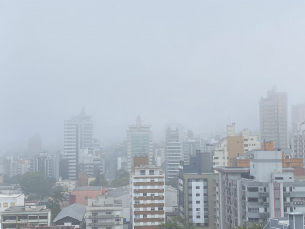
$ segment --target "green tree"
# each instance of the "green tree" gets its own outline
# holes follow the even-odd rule
[[[58,215],[61,210],[61,204],[64,200],[65,199],[64,192],[65,192],[63,187],[59,186],[55,186],[57,187],[54,187],[52,195],[51,194],[52,200],[50,202],[50,206],[52,218],[52,222],[54,220],[57,215]]]
[[[108,185],[108,181],[105,178],[104,174],[100,174],[99,170],[96,175],[96,177],[94,181],[90,182],[89,186],[100,186],[104,187]]]
[[[129,174],[126,170],[122,169],[118,170],[116,172],[116,178],[129,178]]]
[[[125,178],[127,177],[123,178],[119,178],[112,180],[110,186],[113,187],[122,187],[128,185],[129,185],[129,178]]]
[[[51,191],[51,188],[53,184],[51,181],[51,178],[50,180],[46,179],[43,173],[35,172],[26,172],[22,177],[20,181],[20,185],[23,192],[27,195],[31,193],[35,193],[41,198],[49,196]]]
[[[264,226],[253,223],[246,222],[246,224],[242,226],[238,226],[235,228],[231,228],[234,229],[263,229],[263,227]]]
[[[168,222],[161,224],[159,226],[160,229],[195,229],[195,226],[191,224],[188,224],[187,220],[186,219],[179,216],[178,217],[174,217],[170,219],[172,220],[168,220]]]

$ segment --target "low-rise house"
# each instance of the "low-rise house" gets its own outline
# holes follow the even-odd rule
[[[71,205],[62,209],[61,211],[56,217],[53,221],[55,225],[59,226],[60,225],[71,225],[76,227],[77,228],[81,228],[84,222],[85,215],[86,211],[86,206],[78,203],[75,203]]]
[[[34,226],[50,226],[51,216],[51,214],[50,209],[47,209],[46,206],[33,206],[30,208],[22,206],[17,206],[13,207],[10,207],[3,211],[1,215],[1,228],[4,229],[18,229],[23,227]]]
[[[122,202],[121,200],[117,200],[112,196],[99,196],[95,199],[89,199],[89,203],[87,208],[86,221],[86,229],[123,229],[123,209]]]
[[[0,194],[0,212],[2,212],[6,210],[8,208],[12,206],[12,207],[17,206],[24,206],[24,194],[20,194],[6,195]]]

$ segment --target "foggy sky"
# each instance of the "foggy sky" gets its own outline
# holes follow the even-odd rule
[[[43,140],[44,149],[49,145],[61,146],[63,141],[63,121],[80,112],[82,107],[86,107],[86,113],[93,116],[96,137],[106,144],[125,140],[127,125],[136,123],[136,115],[141,115],[143,124],[152,124],[154,140],[163,141],[165,135],[164,126],[169,123],[179,123],[184,125],[185,129],[192,129],[196,135],[206,133],[223,133],[228,122],[235,122],[238,130],[249,127],[253,131],[259,132],[258,107],[259,99],[275,84],[279,91],[288,91],[289,105],[305,102],[304,84],[305,80],[305,1],[166,1],[162,0],[116,1],[91,0],[93,1],[57,0],[24,1],[0,0],[0,103],[1,107],[0,146],[1,152],[13,146],[22,145],[26,146],[28,138],[38,132]]]

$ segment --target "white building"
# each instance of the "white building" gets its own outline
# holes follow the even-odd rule
[[[184,139],[182,145],[182,158],[184,162],[184,165],[188,165],[191,156],[195,156],[198,149],[199,151],[201,146],[200,143],[200,138],[195,138],[193,132],[189,130],[187,136],[188,137]]]
[[[141,118],[142,117],[138,116],[136,125],[130,125],[128,126],[127,135],[127,168],[129,172],[132,167],[133,167],[133,158],[136,156],[147,156],[149,160],[149,164],[153,164],[153,142],[152,137],[151,126],[149,125],[142,125]]]
[[[7,208],[15,206],[24,206],[24,194],[20,194],[6,195],[1,194],[0,197],[0,212],[2,212],[6,210]]]
[[[293,154],[295,158],[302,158],[303,160],[303,167],[305,164],[305,127],[305,121],[298,123],[298,127],[295,133],[294,132],[293,141]]]
[[[166,173],[166,180],[168,180],[172,178],[176,178],[178,174],[179,170],[180,163],[181,157],[181,144],[179,136],[179,130],[177,129],[173,130],[169,127],[167,130],[166,137],[166,153],[165,157]]]
[[[61,177],[57,183],[56,181],[56,186],[62,186],[65,190],[66,188],[68,192],[70,192],[75,189],[76,185],[76,182],[78,181],[72,180],[61,180]]]
[[[227,137],[222,139],[216,144],[215,149],[213,153],[213,167],[215,168],[219,166],[229,166],[232,159],[237,156],[249,151],[256,149],[261,149],[260,136],[258,135],[252,135],[250,131],[246,129],[236,134],[235,128],[235,124],[227,125]]]
[[[130,184],[131,192],[131,213],[132,229],[157,229],[158,225],[165,222],[165,202],[164,198],[165,194],[165,183],[163,171],[159,168],[153,165],[139,165],[134,168],[131,174]],[[135,159],[135,165],[140,163],[136,163],[136,157]]]
[[[65,120],[64,127],[64,158],[67,158],[69,160],[68,165],[68,180],[77,180],[79,172],[78,169],[80,149],[87,149],[90,154],[94,154],[94,149],[93,144],[94,146],[93,135],[93,124],[90,116],[86,115],[85,114],[84,108],[81,113],[77,116],[73,116],[71,120]]]
[[[99,196],[95,199],[88,199],[88,205],[86,211],[86,228],[91,229],[123,229],[123,210],[122,201],[120,200],[115,200],[114,196],[110,196],[106,195],[108,196]]]
[[[161,149],[155,149],[154,155],[155,165],[159,167],[161,167],[164,162],[165,162],[165,149],[163,148],[159,148]]]

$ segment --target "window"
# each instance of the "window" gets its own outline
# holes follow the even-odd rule
[[[196,218],[200,218],[200,215],[197,215]]]
[[[156,196],[154,195],[156,194],[151,194],[152,197]]]
[[[150,182],[155,182],[155,180],[150,180]]]
[[[140,175],[145,175],[145,170],[140,170]]]
[[[93,219],[92,222],[94,223],[98,223],[98,220],[97,219]]]
[[[154,175],[154,170],[149,170],[149,175]]]
[[[99,214],[95,212],[91,214],[93,215],[91,216],[97,216]]]
[[[158,210],[163,210],[163,207],[158,207]]]
[[[143,215],[143,218],[147,218],[147,215]]]
[[[112,214],[112,212],[106,212],[106,215],[108,215]]]
[[[155,208],[153,207],[150,209],[153,211],[155,211]]]
[[[12,201],[10,204],[11,207],[14,207],[15,205],[14,201],[13,203]]]
[[[106,229],[112,229],[112,227],[106,227]]]
[[[147,193],[143,193],[143,196],[147,196]]]
[[[98,229],[98,227],[92,227],[92,229]]]
[[[200,193],[196,193],[196,196],[200,196]]]
[[[8,207],[8,203],[3,203],[3,207]]]
[[[200,211],[200,208],[196,208],[196,211]]]
[[[117,222],[122,221],[119,219],[120,218],[114,220]]]
[[[198,186],[196,186],[196,189],[200,189],[200,187]]]
[[[200,201],[196,201],[196,204],[200,204]]]

